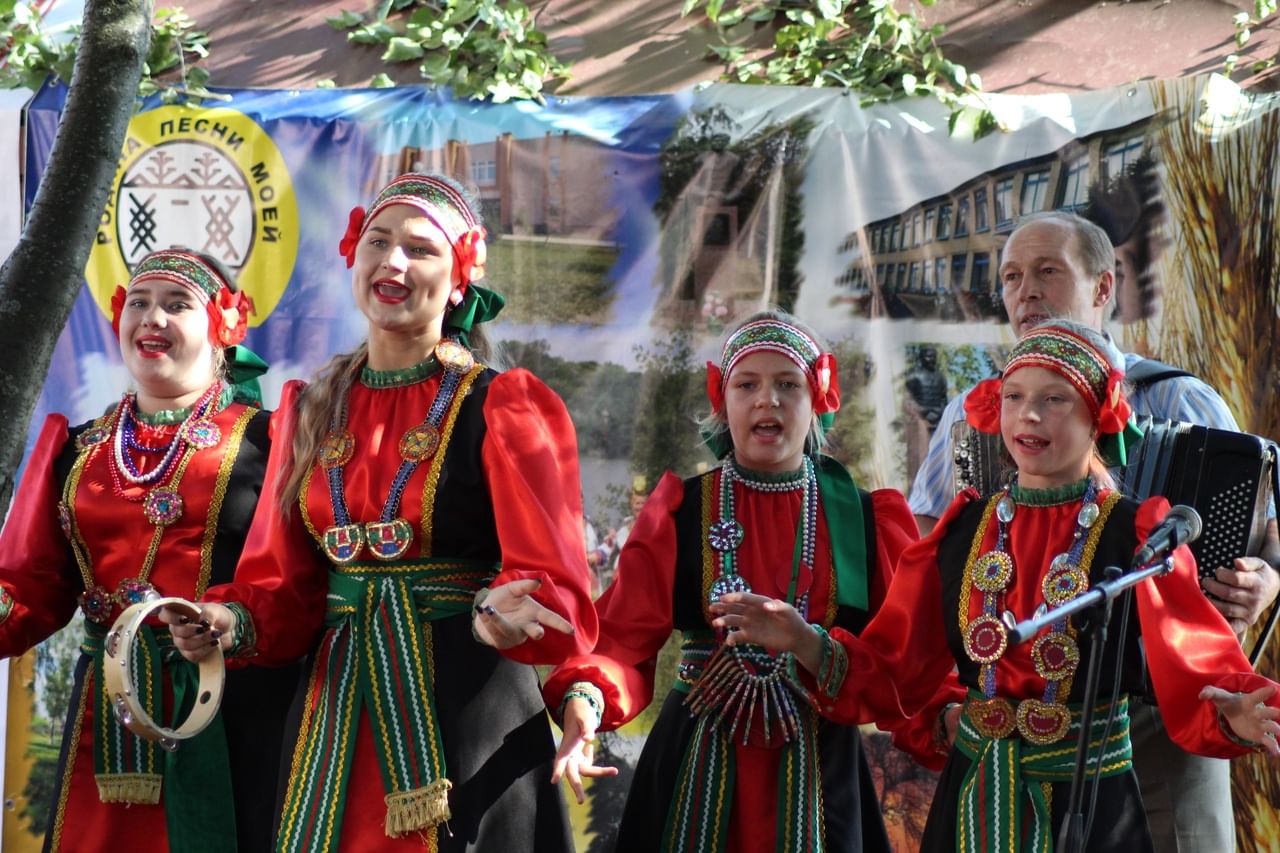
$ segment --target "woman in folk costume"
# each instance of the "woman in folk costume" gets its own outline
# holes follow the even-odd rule
[[[551,674],[544,692],[549,708],[561,710],[564,733],[556,766],[582,798],[580,776],[612,773],[592,766],[591,741],[596,731],[616,728],[640,713],[653,699],[655,657],[674,627],[683,632],[682,662],[639,760],[618,836],[619,851],[887,851],[887,838],[856,728],[831,719],[827,709],[844,675],[827,631],[859,631],[883,600],[897,557],[919,534],[906,502],[897,491],[863,492],[837,461],[820,455],[824,425],[839,406],[835,360],[796,319],[780,312],[766,312],[749,318],[726,339],[719,364],[708,364],[707,387],[713,410],[703,429],[723,462],[717,469],[685,481],[667,473],[635,520],[613,584],[598,602],[602,636],[593,654],[572,658]],[[789,608],[820,647],[817,657],[803,659],[778,646],[729,644],[712,623],[711,609],[724,594],[745,590]]]
[[[252,303],[216,260],[184,250],[162,250],[143,257],[112,299],[113,324],[134,388],[102,417],[72,428],[62,415],[49,415],[34,447],[0,544],[0,656],[20,654],[69,622],[78,606],[84,616],[84,634],[61,752],[46,850],[107,850],[127,839],[131,851],[234,850],[257,849],[270,842],[273,816],[261,801],[272,796],[271,775],[279,760],[283,725],[293,691],[288,676],[249,670],[229,674],[221,719],[172,753],[123,729],[107,705],[102,676],[104,636],[121,610],[151,592],[195,600],[211,584],[231,580],[257,502],[268,455],[268,415],[239,399],[257,399],[256,377],[266,366],[241,346]],[[157,625],[144,628],[140,651],[153,678],[140,687],[152,696],[147,710],[166,725],[173,705],[194,692],[197,672],[175,653],[169,634]],[[232,650],[236,636],[203,637]]]
[[[1090,637],[1068,618],[1052,624],[1032,642],[1009,645],[1006,624],[1071,600],[1102,578],[1106,566],[1128,566],[1150,530],[1167,514],[1168,502],[1157,496],[1140,504],[1115,492],[1099,451],[1118,458],[1129,419],[1119,353],[1095,331],[1072,321],[1050,321],[1031,330],[1014,346],[1002,377],[981,383],[966,403],[968,421],[981,431],[1000,432],[1017,470],[1011,486],[984,499],[970,490],[959,494],[932,533],[904,554],[882,609],[860,637],[838,633],[848,673],[834,703],[837,716],[850,721],[889,720],[924,706],[955,666],[965,689],[958,734],[939,784],[922,843],[924,851],[1051,850],[1068,801]],[[1252,672],[1228,624],[1199,591],[1194,559],[1184,546],[1175,551],[1173,573],[1140,582],[1116,612],[1120,627],[1126,607],[1135,618],[1108,635],[1088,767],[1101,773],[1087,850],[1132,853],[1152,847],[1130,757],[1125,694],[1143,689],[1142,646],[1161,711],[1174,741],[1189,751],[1228,758],[1256,748],[1279,757],[1280,703],[1275,684]],[[718,610],[721,624],[740,628],[733,639],[776,643],[811,657],[817,654],[797,617],[740,596],[726,596]],[[1121,692],[1113,705],[1108,686],[1119,680]],[[1115,716],[1108,736],[1103,728],[1111,711]]]
[[[414,850],[553,851],[573,848],[562,799],[548,780],[555,748],[532,664],[556,663],[593,646],[597,629],[585,556],[575,432],[561,399],[524,369],[498,373],[483,363],[487,351],[479,324],[496,316],[503,299],[475,284],[483,275],[486,243],[475,205],[450,178],[409,173],[383,188],[368,211],[354,209],[340,249],[353,271],[354,302],[370,322],[367,343],[336,358],[312,385],[287,385],[280,410],[288,412],[267,472],[267,489],[234,584],[210,590],[209,599],[243,605],[204,605],[213,626],[252,635],[259,659],[272,662],[315,648],[299,716],[278,829],[277,850]],[[193,657],[201,651],[194,636],[182,642]]]

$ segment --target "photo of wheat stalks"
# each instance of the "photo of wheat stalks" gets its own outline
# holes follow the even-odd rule
[[[1165,167],[1164,194],[1169,216],[1170,247],[1161,260],[1164,289],[1164,313],[1143,330],[1158,357],[1191,371],[1221,393],[1245,431],[1273,439],[1280,438],[1280,408],[1275,405],[1280,384],[1280,352],[1277,348],[1280,259],[1280,103],[1274,95],[1249,96],[1222,78],[1153,82],[1153,96],[1162,121],[1157,121],[1153,137]],[[1280,776],[1274,764],[1258,755],[1233,761],[1233,789],[1238,849],[1280,851]],[[1257,670],[1273,679],[1280,675],[1280,639],[1273,635]],[[1245,649],[1253,649],[1257,636],[1247,637]]]

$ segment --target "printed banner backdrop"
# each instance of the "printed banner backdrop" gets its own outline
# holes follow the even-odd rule
[[[945,110],[920,99],[866,110],[844,92],[714,85],[669,96],[548,100],[547,105],[458,103],[424,89],[280,91],[238,90],[208,109],[156,105],[134,117],[82,293],[58,348],[30,435],[51,410],[81,422],[102,412],[128,384],[106,314],[110,293],[145,251],[178,243],[211,252],[233,267],[258,307],[247,343],[273,365],[263,387],[273,404],[285,379],[308,376],[333,353],[354,346],[364,331],[337,248],[349,211],[395,174],[414,169],[446,171],[479,190],[491,239],[488,284],[509,298],[495,331],[510,365],[526,365],[562,394],[577,424],[591,540],[600,584],[608,583],[632,492],[645,493],[665,468],[688,474],[711,460],[698,445],[693,418],[702,411],[702,369],[732,318],[773,303],[793,310],[829,337],[838,355],[845,402],[832,434],[834,450],[864,486],[908,488],[945,400],[996,370],[1011,339],[996,280],[999,249],[1020,214],[1063,207],[1092,215],[1113,233],[1122,275],[1112,329],[1124,346],[1185,366],[1222,391],[1244,429],[1267,437],[1280,434],[1277,390],[1276,151],[1280,119],[1274,103],[1207,79],[1150,83],[1072,96],[990,97],[1010,131],[973,142],[948,137]],[[931,793],[932,778],[875,735],[869,750],[898,848],[913,849]],[[1252,759],[1236,762],[1237,811],[1243,839],[1280,845],[1276,771]],[[574,811],[581,850],[606,850],[630,774],[596,785],[586,808]],[[27,113],[27,204],[47,160],[65,91],[39,92]],[[633,763],[651,720],[643,717],[601,745],[610,758]],[[37,689],[36,731],[59,719],[58,692]],[[36,680],[60,668],[51,654]],[[6,778],[6,793],[25,784]]]

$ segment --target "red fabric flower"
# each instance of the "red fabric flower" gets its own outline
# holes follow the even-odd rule
[[[713,362],[707,361],[706,392],[714,413],[721,413],[724,408],[724,398],[722,386],[722,374],[720,368]]]
[[[1101,433],[1114,434],[1123,431],[1132,414],[1132,409],[1123,392],[1123,376],[1118,370],[1112,369],[1108,375],[1106,387],[1098,414],[1098,428]]]
[[[348,270],[354,265],[355,253],[360,236],[365,216],[365,209],[361,206],[356,206],[350,211],[347,228],[339,244],[339,252],[346,260]]]
[[[224,286],[206,306],[210,321],[209,340],[216,346],[231,346],[241,343],[246,336],[248,315],[256,313],[252,299],[245,292],[233,292]]]
[[[832,353],[823,353],[815,361],[810,373],[814,412],[819,415],[838,411],[840,404],[837,361]]]
[[[474,227],[460,236],[454,245],[454,249],[463,289],[468,283],[482,279],[487,258],[487,246],[485,240],[486,234],[482,227]]]
[[[111,300],[111,320],[113,331],[118,340],[120,336],[120,322],[124,305],[126,301],[127,290],[123,285],[118,285],[113,294]]]
[[[1000,433],[1001,397],[1001,388],[1002,380],[998,378],[990,378],[978,383],[967,396],[964,405],[967,423],[983,433],[994,434]]]

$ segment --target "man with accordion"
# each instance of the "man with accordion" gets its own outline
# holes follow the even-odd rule
[[[1003,301],[1016,337],[1049,318],[1070,318],[1100,330],[1115,289],[1115,252],[1105,230],[1073,213],[1057,211],[1024,216],[1005,244],[1000,269]],[[1184,852],[1235,849],[1228,761],[1191,755],[1175,745],[1165,732],[1154,704],[1135,700],[1131,709],[1134,764],[1156,849]],[[1174,454],[1165,420],[1210,428],[1199,433],[1239,432],[1237,423],[1220,396],[1205,383],[1186,373],[1126,352],[1126,372],[1132,386],[1129,397],[1136,415],[1157,422],[1146,442],[1156,467],[1179,468],[1178,463],[1156,457]],[[1280,546],[1273,512],[1226,534],[1225,539],[1251,543],[1252,547],[1227,548],[1229,565],[1201,565],[1202,588],[1240,637],[1272,605],[1280,591]],[[931,439],[927,455],[915,477],[909,501],[924,534],[930,530],[960,487],[973,484],[982,489],[1000,454],[976,435],[963,433],[965,392],[950,400]],[[1161,489],[1151,476],[1126,471],[1120,479],[1138,498]],[[1252,503],[1267,478],[1260,472],[1261,484],[1233,487],[1233,495]],[[1238,556],[1247,551],[1261,556]]]

